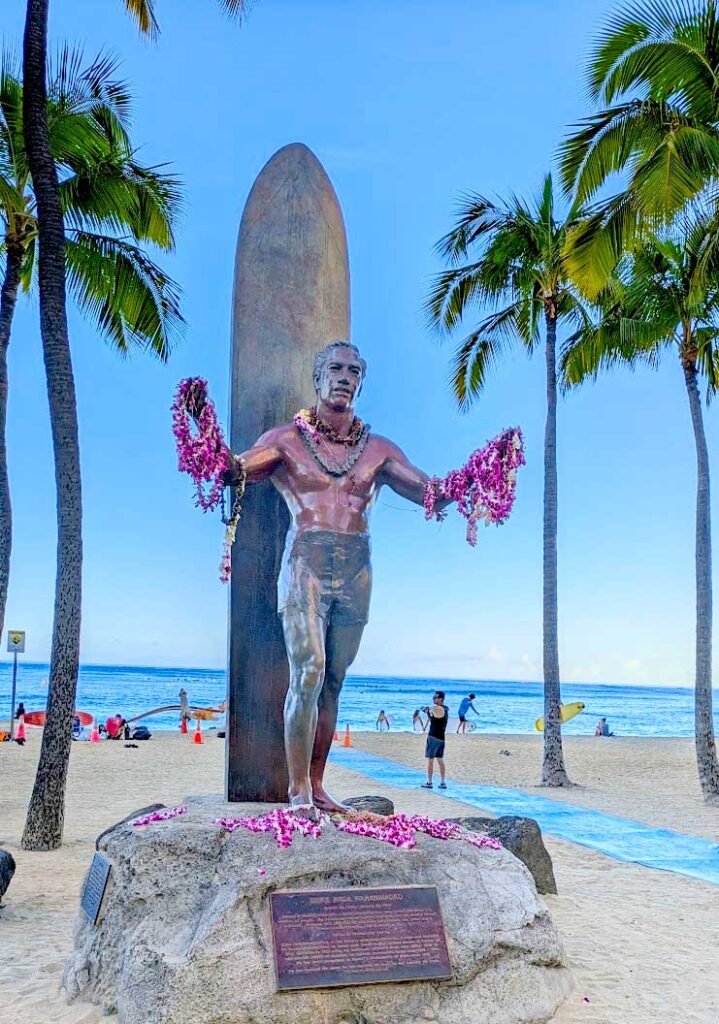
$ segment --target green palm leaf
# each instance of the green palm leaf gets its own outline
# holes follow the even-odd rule
[[[71,230],[66,241],[68,284],[82,310],[92,319],[120,353],[127,354],[134,347],[149,351],[165,362],[181,333],[184,323],[179,307],[179,289],[175,282],[170,278],[137,247],[122,239]]]

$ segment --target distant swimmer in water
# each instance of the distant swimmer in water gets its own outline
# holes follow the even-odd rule
[[[416,732],[417,723],[421,727],[421,731],[424,732],[426,728],[426,724],[421,715],[420,709],[415,709],[412,719],[413,728]]]
[[[614,735],[609,729],[608,723],[606,717],[601,717],[597,723],[594,735],[597,736],[609,737]]]
[[[390,727],[390,722],[386,715],[384,709],[380,710],[380,711],[376,721],[376,729],[380,731],[389,731]]]

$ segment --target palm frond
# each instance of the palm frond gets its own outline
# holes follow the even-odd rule
[[[435,245],[435,251],[440,257],[457,262],[466,256],[468,248],[485,235],[497,230],[509,221],[508,211],[501,209],[485,197],[473,193],[469,193],[460,198],[457,221],[454,228]]]
[[[482,390],[489,372],[498,362],[503,352],[517,338],[516,323],[518,305],[514,304],[485,318],[460,344],[453,358],[451,375],[449,379],[449,384],[461,410],[465,411]]]
[[[481,263],[473,263],[466,266],[449,270],[436,275],[429,295],[424,306],[425,320],[428,327],[442,333],[450,332],[460,321],[470,303],[482,294]]]
[[[159,34],[159,26],[156,18],[155,9],[155,0],[125,0],[125,7],[130,15],[136,23],[141,33],[148,36],[155,40]]]
[[[69,231],[66,242],[66,254],[69,286],[79,305],[120,353],[128,354],[133,347],[149,351],[164,362],[185,326],[179,307],[179,287],[139,248],[122,239],[79,231]]]
[[[121,234],[129,232],[136,241],[150,241],[166,251],[174,249],[174,225],[181,209],[181,193],[178,178],[163,172],[161,168],[147,168],[121,156],[90,166],[61,183],[60,191],[67,222],[71,227],[102,232],[110,228]]]

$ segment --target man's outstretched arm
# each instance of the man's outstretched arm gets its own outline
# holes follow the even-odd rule
[[[237,485],[244,470],[246,483],[253,483],[269,478],[281,463],[283,458],[281,449],[277,443],[276,429],[272,429],[261,436],[252,447],[239,455],[234,454],[227,448],[228,464],[229,468],[224,475],[224,481],[229,486]]]
[[[410,463],[400,448],[389,441],[385,441],[388,451],[388,456],[384,464],[382,472],[382,480],[396,493],[419,505],[423,505],[424,501],[425,488],[430,478],[422,470]],[[436,506],[437,510],[441,510],[451,504],[451,500],[445,499],[437,500]]]

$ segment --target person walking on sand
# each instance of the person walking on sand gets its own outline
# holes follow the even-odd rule
[[[380,711],[376,721],[376,729],[380,731],[390,731],[390,724],[389,720],[386,715],[384,709],[380,710]]]
[[[479,713],[472,703],[477,697],[472,693],[462,699],[460,703],[458,711],[459,722],[456,733],[466,733],[467,718],[467,714],[470,709],[479,717]]]
[[[436,759],[439,767],[440,777],[439,789],[446,789],[444,757],[446,727],[449,716],[449,710],[444,704],[445,693],[441,691],[436,691],[433,697],[433,705],[421,708],[428,715],[429,729],[425,751],[427,766],[427,782],[423,784],[421,788],[433,789],[433,782],[434,760]]]

